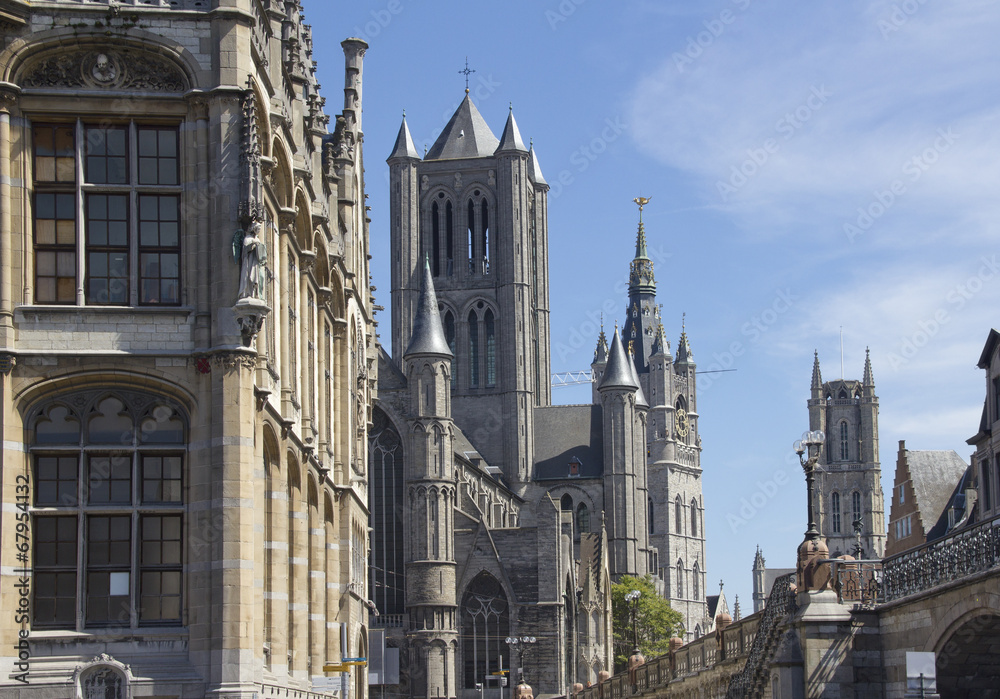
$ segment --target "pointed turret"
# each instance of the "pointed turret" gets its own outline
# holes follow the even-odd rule
[[[765,569],[765,561],[760,548],[758,544],[756,551],[755,557],[753,565],[753,570]]]
[[[630,266],[630,280],[629,285],[630,293],[644,292],[649,293],[655,293],[656,287],[653,262],[648,256],[644,223],[640,220],[636,238],[636,249],[635,256]]]
[[[413,322],[413,331],[407,348],[403,357],[428,354],[444,356],[449,358],[453,356],[445,336],[438,309],[438,305],[428,258],[425,255],[422,278],[421,291],[415,316]]]
[[[395,159],[420,159],[413,142],[405,117],[405,112],[401,124],[392,152],[386,161],[391,161]]]
[[[607,365],[598,390],[613,389],[630,389],[634,391],[638,389],[638,385],[633,377],[633,373],[628,364],[630,360],[622,344],[616,324],[616,326],[609,353]]]
[[[608,346],[604,329],[603,324],[602,324],[594,356],[593,363],[606,363],[608,358]]]
[[[549,186],[543,175],[541,170],[535,149],[533,147],[532,143],[529,147],[529,158],[531,166],[532,178],[535,184]]]
[[[866,356],[863,377],[863,386],[867,388],[874,388],[874,381],[870,359],[869,348],[866,347]]]
[[[524,145],[519,132],[511,107],[496,153],[514,151],[527,153],[528,149]]]
[[[680,365],[691,365],[695,364],[693,355],[686,332],[686,323],[682,323],[682,332],[679,341],[677,358],[675,364]]]
[[[818,356],[818,351],[814,349],[814,363],[812,372],[811,387],[811,399],[818,400],[822,399],[822,395],[823,383]]]
[[[424,158],[426,160],[437,160],[488,157],[492,156],[499,146],[499,142],[467,94],[464,99]]]
[[[652,346],[652,352],[651,356],[662,355],[669,357],[671,356],[671,350],[669,342],[666,338],[663,323],[659,322]]]

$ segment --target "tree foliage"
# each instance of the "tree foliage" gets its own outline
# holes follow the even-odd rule
[[[640,578],[625,576],[612,585],[612,618],[616,672],[625,668],[634,648],[631,609],[624,596],[636,589],[640,592],[636,617],[636,627],[639,649],[648,660],[664,654],[669,651],[669,639],[678,633],[682,625],[682,615],[671,608],[668,601],[658,594],[651,576]]]

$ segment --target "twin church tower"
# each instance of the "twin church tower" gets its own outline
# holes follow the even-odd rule
[[[613,670],[610,583],[623,575],[649,575],[684,618],[684,633],[689,639],[712,629],[706,606],[705,543],[694,358],[685,332],[672,353],[655,299],[656,284],[640,214],[624,326],[608,340],[602,329],[595,352],[593,402],[559,407],[551,403],[548,262],[548,189],[533,148],[526,147],[511,112],[498,140],[467,95],[432,147],[420,157],[404,120],[390,157],[392,351],[380,350],[379,392],[370,433],[370,506],[373,525],[370,593],[391,646],[400,649],[401,692],[415,697],[458,697],[504,668],[522,669],[536,692],[561,694]],[[524,654],[524,669],[505,638],[529,636],[537,640]]]

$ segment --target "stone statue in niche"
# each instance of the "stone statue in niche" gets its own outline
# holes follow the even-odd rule
[[[261,233],[262,226],[259,221],[253,220],[245,232],[241,229],[236,232],[232,241],[234,262],[241,266],[238,296],[242,299],[249,298],[264,300],[267,256],[267,249]]]

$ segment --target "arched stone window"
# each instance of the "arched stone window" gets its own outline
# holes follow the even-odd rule
[[[467,203],[467,218],[468,228],[467,235],[469,274],[475,274],[476,266],[475,262],[478,256],[478,249],[475,231],[476,224],[475,217],[475,211],[473,202],[470,198]]]
[[[675,499],[675,534],[683,534],[683,507],[680,495],[677,495]]]
[[[572,497],[568,494],[564,494],[561,498],[560,503],[560,507],[562,511],[566,511],[573,512],[573,504]]]
[[[433,202],[431,208],[431,249],[429,253],[431,261],[432,274],[436,277],[440,275],[440,245],[441,241],[440,220],[440,210],[437,202]]]
[[[127,629],[142,626],[180,626],[182,616],[183,564],[182,556],[184,453],[187,419],[179,406],[169,399],[140,392],[98,390],[62,396],[39,406],[29,413],[29,446],[35,482],[33,526],[33,627],[75,630],[113,626]]]
[[[577,535],[584,533],[589,533],[591,530],[590,513],[588,508],[585,503],[582,502],[578,504],[576,515]]]
[[[483,263],[483,273],[487,275],[490,271],[490,265],[493,242],[490,236],[489,205],[485,197],[481,202],[481,244]]]
[[[698,601],[700,593],[700,569],[698,563],[695,562],[692,573],[692,598]]]
[[[676,598],[684,598],[684,566],[682,560],[678,559],[676,566]]]
[[[852,494],[852,526],[854,521],[860,520],[862,516],[862,500],[861,493],[855,490]]]
[[[648,498],[648,510],[647,514],[648,530],[649,534],[655,534],[654,513],[654,503],[652,498]]]
[[[129,667],[123,664],[105,652],[82,666],[78,666],[74,674],[75,699],[132,699],[131,683],[133,678]]]
[[[403,614],[405,582],[404,569],[404,528],[403,513],[405,508],[402,442],[398,433],[383,411],[377,407],[373,409],[373,425],[370,435],[369,457],[371,464],[369,488],[370,523],[372,528],[370,557],[371,561],[370,597],[382,614]]]
[[[486,361],[485,378],[487,387],[494,387],[496,384],[496,344],[494,315],[492,309],[487,309],[484,316],[484,331],[485,337]]]
[[[835,533],[841,533],[841,503],[840,494],[834,491],[831,495],[831,509],[832,531]]]
[[[452,201],[448,200],[445,206],[446,253],[446,270],[447,276],[454,276],[454,218]]]
[[[478,317],[474,310],[470,310],[468,318],[469,348],[469,387],[479,387],[479,350],[480,346]]]
[[[691,536],[698,536],[699,526],[699,511],[697,499],[693,498],[690,504]]]
[[[842,421],[840,424],[840,459],[845,461],[849,459],[849,430],[847,421]]]
[[[509,611],[507,597],[498,581],[488,572],[482,571],[469,585],[462,600],[462,644],[464,672],[464,685],[466,689],[475,689],[476,683],[502,668],[509,668],[509,651],[504,639],[510,634]]]

